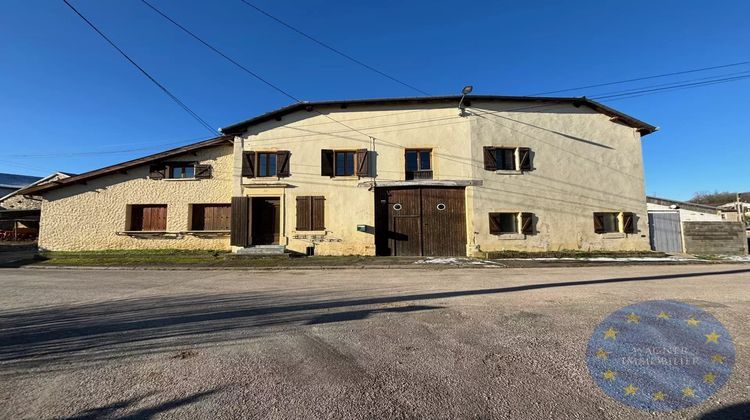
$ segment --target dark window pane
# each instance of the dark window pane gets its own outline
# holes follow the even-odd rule
[[[603,216],[604,231],[609,232],[618,232],[619,230],[618,222],[617,217],[617,213],[605,213],[601,216]]]
[[[268,173],[264,176],[275,176],[277,171],[276,170],[276,154],[269,154],[267,155],[268,163],[267,167]]]
[[[500,231],[503,233],[517,233],[517,228],[516,224],[517,222],[516,218],[516,214],[511,213],[499,214],[499,219]]]
[[[258,176],[262,177],[267,176],[267,154],[263,153],[259,153],[261,154],[258,154]]]
[[[354,176],[354,159],[355,153],[353,152],[347,152],[346,157],[346,175]]]
[[[343,176],[345,173],[345,160],[346,158],[345,153],[336,153],[336,169],[335,174],[338,176]]]
[[[420,160],[420,170],[430,170],[430,151],[421,151],[419,152]]]
[[[516,170],[515,159],[515,149],[500,148],[502,149],[496,149],[496,154],[497,170]]]
[[[417,152],[415,151],[407,151],[406,154],[406,170],[410,172],[413,172],[418,170]]]
[[[170,177],[173,178],[181,178],[182,176],[182,167],[172,167],[171,169],[171,173]]]
[[[354,176],[354,152],[335,152],[335,159],[336,160],[335,167],[335,176]]]
[[[188,178],[194,178],[195,174],[195,170],[194,166],[186,166],[185,168],[184,166],[183,177]]]

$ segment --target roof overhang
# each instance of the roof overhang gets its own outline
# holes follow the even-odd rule
[[[226,135],[210,139],[158,153],[102,168],[66,178],[24,189],[23,194],[28,195],[35,195],[66,186],[76,184],[80,184],[96,178],[118,172],[123,172],[131,168],[145,164],[162,160],[187,153],[193,152],[198,150],[225,144],[232,144],[233,140],[232,136]]]
[[[306,102],[298,102],[226,127],[222,128],[221,132],[228,135],[238,135],[244,133],[249,127],[273,120],[279,121],[284,116],[300,111],[312,111],[316,108],[324,108],[337,107],[345,109],[351,106],[408,106],[428,104],[455,104],[456,107],[463,96],[457,95],[449,96],[408,97],[400,98],[386,98],[328,101]],[[584,97],[544,97],[522,96],[472,95],[467,95],[465,101],[483,101],[529,103],[570,104],[577,107],[586,106],[596,111],[609,116],[615,121],[637,129],[643,135],[647,135],[659,130],[656,126],[651,125],[600,103]]]

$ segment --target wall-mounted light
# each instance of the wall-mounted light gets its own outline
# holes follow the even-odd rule
[[[462,90],[462,95],[458,106],[461,111],[461,116],[465,116],[465,110],[466,106],[464,104],[465,97],[473,91],[473,86],[471,85],[466,85]]]

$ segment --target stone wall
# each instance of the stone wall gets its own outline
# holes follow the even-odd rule
[[[694,222],[683,222],[683,233],[685,244],[685,251],[690,254],[705,255],[744,255],[748,254],[748,244],[744,226],[738,222]]]

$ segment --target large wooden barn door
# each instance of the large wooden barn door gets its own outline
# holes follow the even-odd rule
[[[411,256],[465,256],[466,237],[464,192],[463,188],[401,188],[383,189],[379,188],[376,192],[376,243],[378,255]]]
[[[466,256],[465,197],[464,190],[457,188],[422,188],[421,195],[423,246],[423,256]]]

